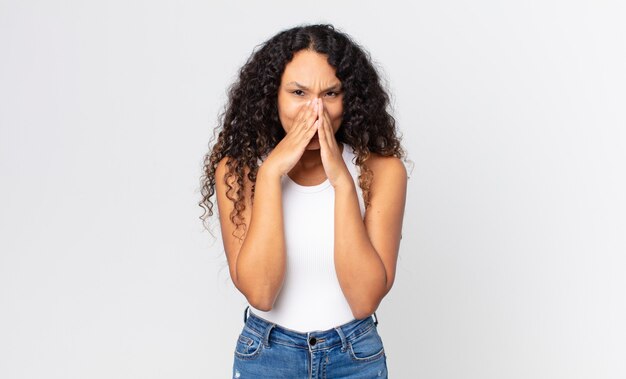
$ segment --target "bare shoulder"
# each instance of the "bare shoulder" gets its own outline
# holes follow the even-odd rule
[[[215,175],[216,184],[223,185],[225,184],[225,178],[228,171],[228,166],[227,164],[228,160],[234,161],[235,159],[231,157],[223,157],[218,163],[216,168]],[[248,174],[250,171],[249,167],[246,166],[244,170],[244,175],[243,179],[244,183],[244,187],[248,187],[251,182],[248,178]],[[235,176],[233,175],[228,179],[228,184],[237,188],[238,184]]]
[[[383,156],[377,153],[372,152],[366,162],[367,166],[371,169],[373,174],[372,189],[373,193],[375,187],[389,187],[406,186],[407,180],[408,178],[406,168],[403,162],[400,158],[393,156]]]

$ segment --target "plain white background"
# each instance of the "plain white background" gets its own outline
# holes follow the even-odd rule
[[[626,29],[626,7],[623,2],[598,0],[371,2],[364,1],[268,2],[150,1],[0,1],[0,377],[9,379],[34,378],[231,378],[234,343],[243,323],[244,298],[230,282],[217,226],[213,225],[215,240],[202,228],[199,186],[202,160],[226,97],[226,89],[255,46],[281,30],[303,23],[331,22],[370,51],[389,85],[403,142],[415,165],[410,181],[396,284],[377,311],[391,378],[534,378],[626,378],[626,219]]]

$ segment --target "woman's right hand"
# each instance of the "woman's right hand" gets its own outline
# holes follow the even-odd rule
[[[286,174],[297,164],[304,152],[306,147],[317,131],[317,118],[318,102],[320,99],[316,98],[302,105],[291,126],[283,139],[278,143],[265,160],[262,166],[270,167],[276,170],[281,176]]]

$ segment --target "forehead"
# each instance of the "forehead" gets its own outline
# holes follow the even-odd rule
[[[336,70],[327,61],[328,56],[309,50],[302,50],[294,54],[293,58],[286,66],[281,79],[285,83],[294,80],[307,85],[309,81],[315,81],[334,82],[338,81],[335,75]]]

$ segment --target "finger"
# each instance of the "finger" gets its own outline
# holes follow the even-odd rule
[[[319,107],[322,101],[316,97],[313,101],[313,110],[310,118],[306,124],[303,128],[304,132],[304,138],[307,144],[311,140],[317,131],[322,120],[318,117],[319,113]]]
[[[306,124],[309,119],[310,119],[312,114],[314,114],[315,110],[314,106],[315,104],[314,100],[311,100],[307,102],[307,106],[306,107],[303,111],[300,118],[300,123],[301,125]]]
[[[326,120],[324,116],[325,110],[323,103],[323,101],[320,101],[320,106],[318,110],[318,115],[320,122],[318,128],[318,134],[320,146],[325,145],[327,132],[326,131]]]
[[[320,115],[320,117],[326,118],[327,121],[330,122],[330,115],[325,107],[322,107],[322,108],[319,113]]]
[[[317,114],[317,117],[321,120],[323,120],[324,113],[325,109],[323,101],[320,99],[319,103],[320,103]]]
[[[295,131],[305,118],[306,112],[308,111],[309,107],[309,102],[306,102],[302,105],[301,105],[295,117],[294,117],[292,130],[294,130]]]
[[[333,138],[330,135],[327,121],[323,116],[320,124],[319,139],[320,147],[326,152],[323,154],[332,154],[333,148],[331,143],[329,143],[329,138]]]
[[[325,108],[323,103],[324,102],[320,100],[320,103],[318,109],[318,117],[321,118],[324,112]]]
[[[334,135],[332,124],[332,122],[329,114],[327,112],[324,114],[324,118],[326,121],[326,125],[327,123],[328,130],[331,135]]]
[[[323,120],[322,124],[324,137],[327,144],[327,146],[331,147],[335,146],[334,135],[331,122],[330,117],[327,111],[324,109],[321,117]]]
[[[294,122],[293,132],[299,134],[305,133],[307,129],[311,127],[315,118],[311,117],[317,113],[314,109],[313,101],[308,101],[301,109],[296,118]]]
[[[320,103],[319,99],[315,98],[313,101],[313,105],[312,110],[310,114],[310,118],[314,121],[318,118],[317,116],[319,112],[319,109]]]
[[[308,132],[309,138],[309,139],[313,137],[318,131],[320,129],[320,125],[322,121],[321,119],[317,119],[314,123],[313,125]],[[318,136],[319,138],[319,135]]]
[[[312,126],[300,135],[300,137],[299,141],[304,144],[308,144],[313,137],[317,131],[319,127],[318,126],[321,121],[321,120],[317,119],[317,120],[313,122]]]
[[[313,124],[316,118],[318,110],[318,104],[317,99],[313,99],[310,104],[308,109],[302,121],[302,127],[306,128],[306,129],[310,128]]]
[[[318,120],[317,129],[318,135],[318,139],[321,146],[323,144],[325,140],[324,125],[324,120],[321,116]]]

